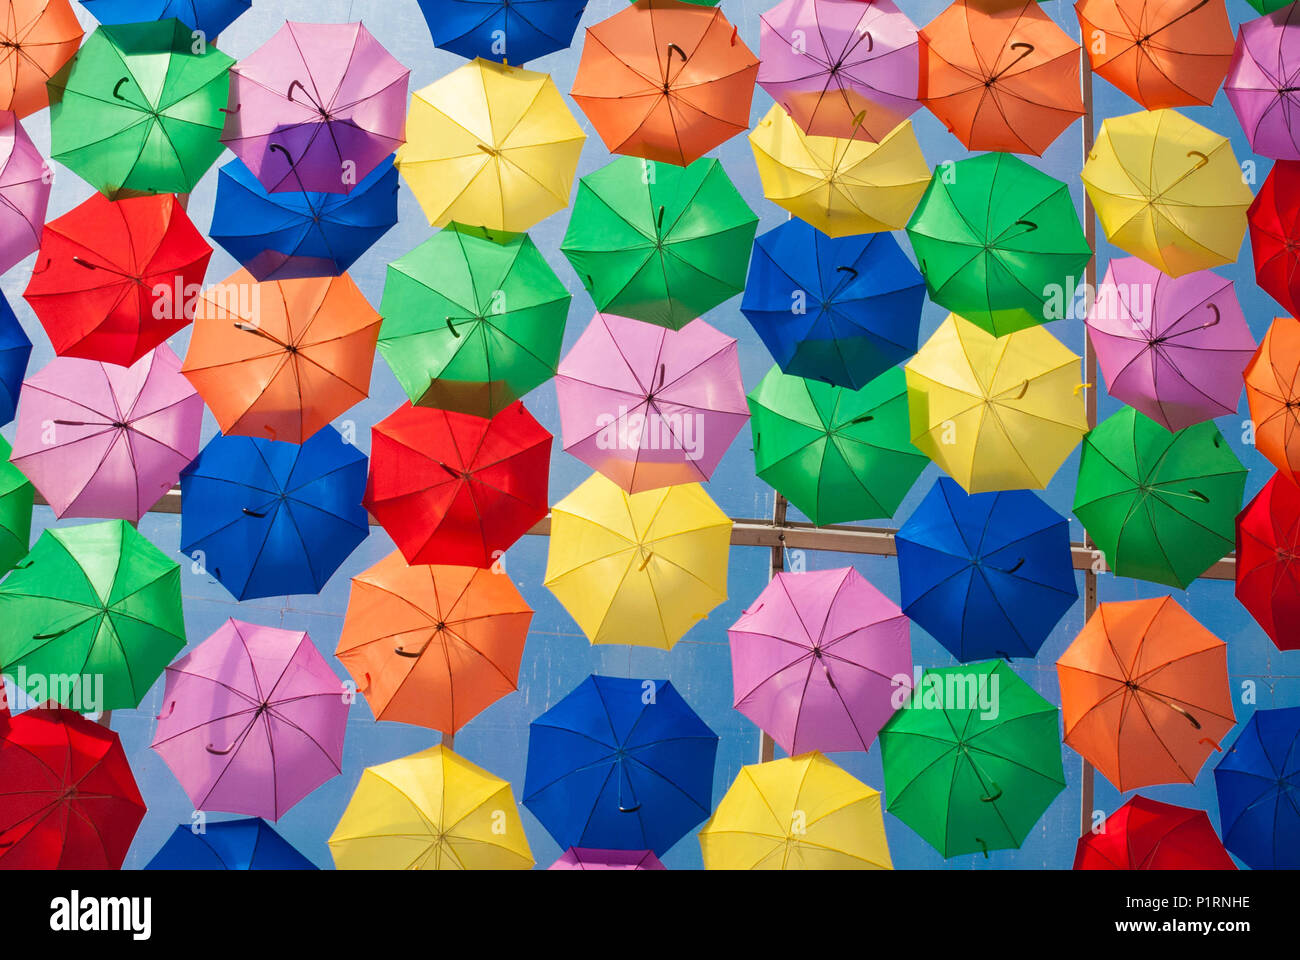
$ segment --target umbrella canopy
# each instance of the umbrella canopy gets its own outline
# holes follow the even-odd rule
[[[784,870],[893,869],[885,833],[880,793],[848,774],[820,752],[744,766],[699,834],[705,869],[775,869]]]
[[[1236,262],[1246,227],[1246,211],[1253,199],[1229,140],[1171,110],[1164,109],[1106,118],[1081,174],[1108,242],[1173,276]]]
[[[919,31],[919,98],[970,151],[996,151],[1041,155],[1065,129],[1085,113],[1080,90],[1080,48],[1034,0],[958,0]]]
[[[180,824],[146,866],[145,870],[316,870],[316,866],[286,841],[268,824],[260,818],[205,823],[201,830],[189,824]]]
[[[69,0],[9,0],[0,19],[0,48],[4,49],[0,61],[0,110],[13,111],[20,119],[42,109],[50,102],[46,83],[76,54],[84,32]]]
[[[1254,152],[1275,159],[1300,161],[1300,9],[1295,4],[1285,5],[1266,16],[1242,22],[1224,89]]]
[[[1059,301],[1093,256],[1067,186],[1008,153],[992,153],[966,159],[937,170],[906,229],[932,300],[998,337],[1052,319],[1050,302]]]
[[[715,607],[726,601],[731,522],[697,482],[629,494],[602,474],[594,474],[552,508],[548,558],[544,582],[578,624],[592,644],[623,644],[668,650]]]
[[[758,220],[716,159],[699,160],[686,169],[623,157],[582,178],[561,249],[601,311],[678,329],[742,292]]]
[[[997,659],[959,667],[926,670],[910,698],[880,732],[887,807],[945,857],[1019,847],[1065,784],[1059,734],[1060,711],[1019,678],[1005,662]]]
[[[927,458],[909,442],[907,390],[903,372],[892,368],[857,392],[788,375],[773,367],[749,396],[756,474],[789,500],[816,525],[891,517],[927,465]]]
[[[352,591],[335,655],[355,680],[377,720],[411,723],[453,734],[491,704],[517,689],[520,662],[533,613],[508,576],[474,567],[446,565],[408,565],[398,551],[352,579]]]
[[[519,400],[553,376],[558,363],[571,296],[527,234],[499,233],[453,224],[388,266],[381,308],[384,319],[377,347],[413,403],[489,418]]]
[[[203,397],[224,433],[301,444],[367,396],[381,319],[349,276],[274,281],[259,285],[247,271],[241,270],[203,292],[194,309],[194,329],[182,370]]]
[[[951,478],[940,478],[896,535],[902,611],[962,662],[991,658],[1034,657],[1078,595],[1071,553],[1068,521],[1028,490],[1020,490],[968,495]]]
[[[37,701],[49,699],[88,711],[136,708],[172,657],[186,645],[178,565],[123,520],[44,530],[27,559],[0,584],[0,617],[7,626],[0,638],[0,667],[8,675],[21,668],[26,673],[26,693]],[[102,697],[97,695],[102,677]]]
[[[547,869],[552,870],[662,870],[666,869],[651,850],[601,850],[586,848],[570,848]]]
[[[27,554],[29,549],[34,498],[34,489],[31,483],[16,466],[9,462],[12,449],[8,442],[0,436],[0,579],[14,568]]]
[[[164,759],[197,810],[225,811],[276,820],[317,787],[341,772],[343,744],[349,706],[341,683],[308,634],[230,619],[211,636],[167,668],[163,705],[151,747]]]
[[[765,197],[829,236],[838,237],[903,229],[929,183],[930,173],[909,119],[905,120],[874,143],[850,139],[806,135],[779,105],[775,103],[749,136]]]
[[[9,424],[16,414],[22,382],[25,377],[32,349],[32,344],[7,299],[0,292],[0,427]]]
[[[1079,358],[1041,327],[1029,327],[998,338],[953,313],[905,366],[912,442],[970,493],[1027,488],[1044,488],[1087,431]]]
[[[1200,423],[1173,433],[1127,406],[1101,423],[1084,438],[1073,510],[1114,574],[1184,588],[1233,549],[1235,517],[1241,508],[1246,471],[1213,422]]]
[[[922,278],[891,234],[874,234],[832,239],[803,221],[792,219],[757,239],[741,309],[783,372],[857,390],[916,352],[925,293]]]
[[[1169,430],[1176,431],[1202,421],[1236,413],[1242,388],[1241,375],[1257,347],[1237,298],[1232,281],[1206,270],[1171,278],[1135,257],[1111,259],[1103,282],[1086,317],[1088,334],[1110,395],[1130,405]]]
[[[190,323],[194,315],[193,292],[201,286],[212,251],[177,199],[169,194],[112,201],[97,193],[77,207],[45,226],[35,268],[24,295],[50,338],[56,354],[129,367]]]
[[[652,851],[659,857],[709,815],[718,737],[691,708],[669,681],[592,676],[531,723],[523,801],[561,847],[589,847]]]
[[[1291,482],[1300,484],[1300,437],[1296,437],[1296,427],[1300,420],[1300,321],[1290,317],[1277,317],[1272,323],[1244,372],[1246,395],[1254,428],[1254,441],[1258,450]]]
[[[150,20],[161,20],[174,17],[187,26],[202,33],[213,40],[252,6],[251,0],[82,0],[82,5],[103,24],[133,23]]]
[[[1289,0],[1247,0],[1247,2],[1261,14],[1267,14],[1289,6]]]
[[[1257,284],[1285,308],[1289,316],[1300,316],[1300,161],[1278,161],[1273,166],[1248,212],[1251,244]]]
[[[469,870],[532,869],[534,862],[509,783],[472,764],[440,745],[410,756],[364,769],[355,793],[328,842],[336,869]]]
[[[477,59],[412,95],[407,121],[407,141],[397,153],[397,165],[432,226],[445,226],[453,221],[513,232],[522,232],[567,206],[585,135],[549,75]]]
[[[0,868],[15,869],[120,870],[146,809],[117,733],[66,709],[31,709],[9,720],[0,731]]]
[[[14,463],[27,475],[59,518],[68,516],[127,520],[135,524],[175,485],[183,468],[198,454],[203,414],[203,401],[180,373],[180,359],[164,344],[128,368],[73,358],[57,358],[25,382],[13,453]]]
[[[239,600],[299,594],[318,594],[336,570],[369,534],[369,524],[362,503],[368,458],[332,428],[321,431],[301,445],[252,438],[217,435],[181,475],[181,549]]]
[[[52,183],[46,163],[13,112],[0,112],[0,273],[6,272],[39,248]]]
[[[699,319],[676,331],[608,314],[597,314],[560,364],[556,384],[564,449],[632,494],[676,484],[707,481],[749,417],[742,383],[737,342]]]
[[[1300,650],[1300,564],[1300,489],[1282,474],[1275,474],[1237,517],[1236,526],[1235,595],[1280,650]]]
[[[1106,818],[1104,831],[1086,834],[1078,841],[1073,869],[1078,870],[1237,870],[1204,811],[1160,802],[1136,794]]]
[[[429,27],[435,46],[469,59],[482,58],[520,64],[568,48],[589,0],[446,0],[417,0]]]
[[[1214,776],[1225,845],[1252,869],[1300,869],[1300,814],[1297,810],[1296,793],[1300,785],[1300,752],[1295,748],[1300,737],[1300,707],[1256,710],[1215,768]]]

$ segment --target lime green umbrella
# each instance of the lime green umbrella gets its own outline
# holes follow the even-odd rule
[[[13,447],[5,440],[0,437],[0,577],[4,576],[20,560],[27,554],[29,549],[34,498],[34,487],[18,468],[9,462]]]
[[[906,381],[902,368],[892,368],[856,391],[784,374],[775,365],[748,396],[757,473],[817,525],[891,517],[929,461],[910,441]]]
[[[906,229],[932,300],[998,336],[1061,317],[1059,309],[1073,293],[1072,287],[1092,255],[1067,185],[1039,171],[1014,155],[1003,153],[987,153],[937,168]]]
[[[44,531],[29,554],[0,585],[0,669],[12,677],[20,667],[25,669],[27,694],[37,698],[47,697],[77,708],[75,677],[103,677],[103,702],[97,707],[108,710],[136,707],[169,662],[185,645],[179,566],[124,521],[116,520]]]
[[[50,80],[52,156],[110,198],[159,193],[189,193],[225,148],[220,139],[224,125],[232,58],[192,34],[191,29],[174,19],[98,27],[67,65]]]
[[[381,307],[384,319],[377,346],[413,403],[487,417],[493,416],[556,374],[571,296],[527,235],[452,224],[389,266]]]
[[[702,157],[687,168],[624,156],[581,179],[562,249],[601,311],[677,329],[743,291],[758,220],[716,159]]]
[[[1084,438],[1073,511],[1116,574],[1184,588],[1235,547],[1235,517],[1241,511],[1246,471],[1213,422],[1205,421],[1174,433],[1128,406],[1094,428]]]
[[[898,710],[879,733],[888,809],[946,857],[1018,847],[1065,785],[1060,735],[1060,711],[1031,688],[1003,660],[991,660],[956,667],[926,670],[902,709]]]

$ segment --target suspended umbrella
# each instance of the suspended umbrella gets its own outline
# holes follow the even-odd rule
[[[1293,483],[1300,483],[1297,472],[1300,468],[1300,438],[1295,435],[1300,418],[1300,321],[1289,316],[1274,319],[1244,373],[1245,389],[1254,430],[1254,440],[1257,450],[1275,466],[1280,474]]]
[[[15,113],[0,111],[0,273],[6,272],[39,248],[52,182],[45,161],[18,120]]]
[[[741,309],[784,373],[857,390],[916,352],[924,293],[923,279],[892,236],[883,233],[833,239],[800,220],[790,220],[757,239]]]
[[[1282,474],[1275,474],[1236,518],[1235,595],[1280,650],[1300,650],[1300,564],[1300,490]]]
[[[32,344],[7,299],[0,292],[0,426],[7,425],[15,418],[22,382],[25,377],[32,349]]]
[[[926,457],[909,442],[907,390],[903,373],[893,368],[856,392],[784,374],[774,366],[749,396],[756,473],[817,525],[891,517],[928,463]]]
[[[1121,793],[1153,784],[1194,782],[1205,761],[1235,724],[1232,693],[1227,672],[1225,645],[1168,596],[1149,599],[1103,602],[1057,662],[1066,743],[1088,761]]]
[[[1291,0],[1247,0],[1247,2],[1261,14],[1267,14],[1284,8],[1290,5]]]
[[[316,870],[316,866],[292,846],[261,818],[205,823],[200,832],[191,824],[178,825],[166,842],[143,869],[149,870]]]
[[[29,549],[34,498],[34,489],[31,483],[10,460],[12,449],[8,442],[0,436],[0,579],[14,568],[27,554]]]
[[[727,571],[731,522],[697,482],[629,494],[603,475],[594,474],[552,508],[549,550],[544,582],[578,624],[592,644],[623,644],[668,650],[715,607],[727,600]]]
[[[69,0],[8,0],[0,23],[0,110],[13,111],[19,119],[47,107],[49,101],[47,82],[76,54],[84,32]]]
[[[896,535],[902,611],[960,661],[1035,656],[1059,621],[1078,598],[1067,520],[1031,492],[1022,490],[967,495],[954,480],[941,476]]]
[[[0,637],[0,669],[12,676],[19,668],[25,672],[26,694],[37,700],[52,699],[70,706],[107,711],[136,708],[173,656],[186,645],[178,565],[123,520],[44,530],[28,557],[0,583],[0,619],[6,626]],[[102,678],[102,697],[95,698]]]
[[[1254,712],[1216,767],[1214,774],[1224,841],[1226,848],[1239,857],[1252,869],[1300,869],[1300,811],[1296,799],[1300,786],[1300,752],[1295,748],[1300,740],[1300,708],[1261,709]]]
[[[683,483],[708,481],[748,418],[736,341],[698,319],[677,331],[608,314],[597,314],[559,365],[556,386],[564,449],[632,494]]]
[[[1045,487],[1087,431],[1078,357],[1041,327],[1031,327],[997,337],[954,314],[949,316],[905,367],[912,442],[969,493]]]
[[[299,445],[253,438],[217,435],[181,475],[181,549],[239,600],[320,592],[337,569],[370,532],[362,502],[368,458],[330,427]]]
[[[417,0],[432,35],[435,46],[468,59],[482,58],[520,64],[569,47],[589,0],[444,0]]]
[[[937,170],[906,229],[932,300],[998,337],[1055,318],[1051,313],[1052,291],[1064,291],[1082,272],[1092,255],[1066,184],[1042,173],[1011,154],[995,153],[969,158]]]
[[[585,848],[570,848],[547,869],[552,870],[662,870],[666,869],[651,850],[600,850]]]
[[[775,869],[784,870],[893,869],[885,833],[880,794],[815,751],[801,756],[744,766],[699,834],[705,869]]]
[[[175,18],[187,26],[204,34],[207,39],[213,40],[252,6],[252,0],[81,0],[84,7],[102,23],[109,24],[128,23]]]
[[[716,159],[702,159],[685,168],[622,157],[581,179],[572,215],[561,247],[600,311],[678,329],[742,292],[758,220]]]
[[[180,359],[164,344],[129,368],[71,358],[57,358],[24,383],[12,461],[26,474],[58,517],[87,517],[138,521],[177,483],[180,473],[198,453],[203,414],[203,401],[180,373]]]
[[[1300,8],[1292,4],[1277,9],[1268,15],[1242,23],[1224,89],[1250,144],[1253,152],[1279,160],[1300,161]]]
[[[1131,408],[1124,408],[1093,429],[1084,440],[1073,511],[1115,574],[1186,589],[1197,578],[1233,549],[1235,517],[1241,508],[1246,471],[1212,422],[1200,423],[1173,433]]]
[[[669,681],[592,676],[531,723],[523,802],[561,847],[589,847],[652,851],[659,857],[709,815],[718,737],[692,709]]]
[[[555,375],[571,296],[528,236],[451,224],[404,256],[389,263],[381,308],[384,320],[377,346],[413,404],[491,418]]]
[[[1251,244],[1257,284],[1284,308],[1289,316],[1300,316],[1300,161],[1278,161],[1273,166],[1248,212]]]
[[[1106,818],[1104,830],[1084,835],[1078,842],[1073,869],[1078,870],[1237,870],[1204,811],[1160,802],[1136,794]]]
[[[77,207],[45,226],[35,268],[23,296],[38,316],[58,356],[76,357],[129,367],[190,323],[195,313],[191,293],[201,285],[212,251],[175,197],[168,195],[111,201],[97,193]]]

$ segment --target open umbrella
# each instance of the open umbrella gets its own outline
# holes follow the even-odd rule
[[[42,109],[49,103],[47,81],[59,71],[77,51],[84,32],[69,0],[9,0],[0,19],[0,110],[13,111],[20,119]]]
[[[1080,870],[1236,870],[1235,865],[1216,833],[1205,811],[1159,802],[1137,794],[1107,817],[1102,831],[1086,834],[1078,841],[1073,869]]]
[[[149,870],[316,870],[316,866],[286,841],[269,824],[259,818],[204,823],[202,829],[190,824],[178,825],[166,842],[143,869]]]
[[[1272,12],[1289,6],[1290,0],[1247,0],[1247,2],[1261,14],[1267,14]]]
[[[1236,518],[1235,595],[1280,650],[1300,649],[1300,489],[1280,473],[1273,476]]]
[[[1242,22],[1224,89],[1254,152],[1275,159],[1300,161],[1300,8],[1291,3],[1263,17]]]
[[[1248,212],[1251,244],[1257,284],[1284,307],[1290,317],[1300,316],[1300,161],[1278,161],[1273,166]]]
[[[52,183],[47,164],[13,112],[0,112],[0,273],[6,272],[39,248]]]
[[[1296,748],[1300,738],[1300,707],[1256,710],[1216,767],[1214,774],[1225,846],[1253,869],[1300,869],[1300,811],[1295,800],[1300,787],[1300,752]]]
[[[552,870],[660,870],[666,869],[651,850],[602,850],[586,848],[570,848],[547,869]]]
[[[1290,482],[1300,484],[1300,438],[1297,434],[1297,427],[1300,423],[1300,320],[1290,317],[1279,317],[1274,319],[1243,374],[1256,447]]]
[[[31,483],[16,466],[9,462],[12,448],[4,438],[0,437],[0,579],[9,572],[27,555],[29,549],[34,498],[34,489]]]
[[[1206,629],[1169,596],[1148,599],[1102,603],[1057,662],[1066,743],[1088,761],[1121,793],[1153,784],[1194,782],[1207,757],[1218,749],[1220,741],[1235,725],[1232,693],[1227,672],[1225,643]]]
[[[435,46],[469,59],[482,58],[520,64],[568,48],[589,0],[418,0],[419,6],[429,27]]]
[[[176,18],[189,27],[201,32],[209,39],[214,39],[252,6],[252,0],[82,0],[83,6],[102,23],[112,24]]]
[[[12,422],[16,413],[22,383],[26,373],[32,349],[32,344],[7,299],[0,292],[0,427]]]

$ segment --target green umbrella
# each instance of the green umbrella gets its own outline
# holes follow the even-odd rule
[[[528,236],[452,224],[389,266],[381,307],[384,320],[377,346],[413,403],[491,417],[555,375],[571,296]]]
[[[1067,185],[1039,171],[1018,157],[1004,153],[989,153],[939,167],[906,228],[932,300],[998,336],[1060,317],[1048,315],[1051,302],[1063,307],[1091,254]]]
[[[623,156],[582,179],[562,248],[600,310],[677,329],[743,291],[758,220],[716,159],[701,158],[686,168]]]
[[[49,80],[52,156],[110,198],[158,193],[189,193],[225,148],[220,139],[224,125],[232,58],[192,34],[190,29],[174,19],[99,27],[63,69]]]
[[[1215,425],[1210,420],[1173,433],[1132,408],[1126,408],[1103,421],[1084,437],[1073,511],[1116,574],[1184,588],[1235,547],[1235,517],[1241,511],[1246,471]]]
[[[902,368],[892,368],[856,391],[784,374],[775,365],[748,397],[757,474],[817,524],[823,524],[891,517],[929,461],[910,441],[906,381]]]
[[[888,809],[946,857],[1018,847],[1065,785],[1062,759],[1059,710],[1022,681],[1002,659],[925,671],[902,709],[898,710],[879,733]]]
[[[0,577],[4,576],[29,550],[34,497],[34,487],[18,468],[9,462],[13,447],[5,440],[0,437]]]
[[[19,667],[26,669],[26,690],[32,697],[46,696],[72,706],[68,698],[75,695],[74,677],[103,677],[103,702],[98,706],[105,710],[135,708],[169,662],[185,645],[179,566],[123,520],[116,520],[44,531],[30,553],[0,585],[0,668],[12,676]]]

